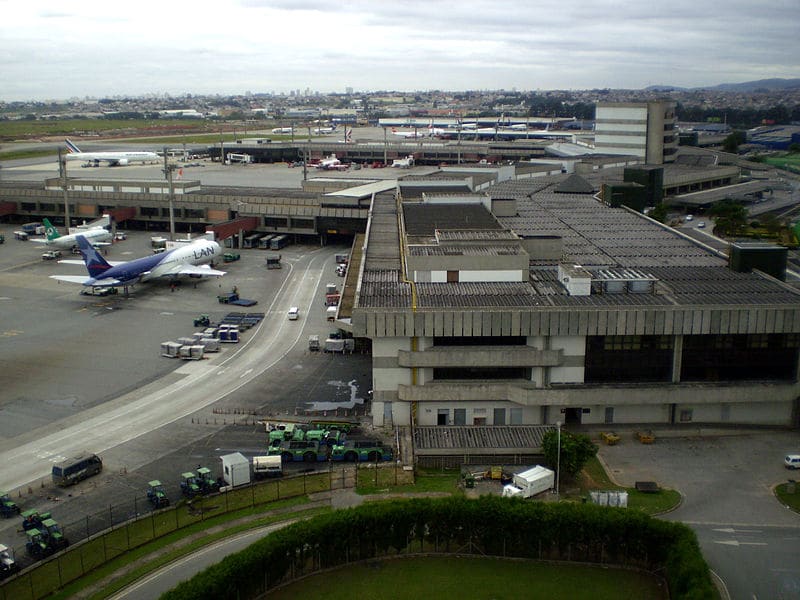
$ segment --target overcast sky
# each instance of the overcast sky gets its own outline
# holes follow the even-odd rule
[[[0,100],[65,99],[70,97],[157,94],[237,94],[247,92],[285,92],[295,89],[329,92],[389,90],[424,90],[641,88],[656,83],[691,87],[775,77],[800,78],[800,0],[674,0],[661,2],[650,0],[427,0],[159,0],[57,0],[0,0]]]

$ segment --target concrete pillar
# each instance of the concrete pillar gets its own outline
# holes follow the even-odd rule
[[[672,377],[672,383],[680,383],[680,377],[682,362],[683,335],[675,335],[673,339],[673,354]]]

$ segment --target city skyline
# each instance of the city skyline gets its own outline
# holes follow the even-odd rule
[[[0,0],[6,18],[0,26],[0,101],[18,101],[91,97],[200,94],[285,93],[298,89],[328,92],[392,90],[420,91],[437,90],[637,89],[653,85],[696,87],[763,79],[800,77],[795,58],[800,47],[795,28],[800,19],[800,4],[787,0],[760,5],[742,1],[694,3],[682,0],[655,7],[632,1],[510,2],[497,6],[470,1],[386,3],[254,0],[221,3],[199,0],[190,5],[144,1],[117,5],[92,1],[67,5],[49,0],[27,4]]]

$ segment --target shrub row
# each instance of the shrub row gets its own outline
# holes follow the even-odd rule
[[[694,599],[714,598],[713,585],[694,532],[682,524],[657,520],[637,511],[576,504],[544,504],[515,499],[486,496],[473,500],[457,497],[373,503],[316,517],[276,532],[237,554],[230,556],[164,595],[165,600],[234,599],[253,598],[280,584],[311,572],[352,562],[414,552],[456,552],[519,558],[592,562],[630,566],[664,572],[673,599]]]

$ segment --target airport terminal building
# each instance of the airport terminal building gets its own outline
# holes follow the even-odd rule
[[[352,322],[354,335],[371,338],[373,359],[373,419],[375,425],[466,426],[572,424],[753,424],[797,427],[800,414],[800,292],[781,281],[781,260],[785,270],[785,249],[775,248],[774,276],[749,267],[748,255],[766,249],[742,247],[734,270],[725,257],[670,228],[629,209],[609,207],[574,176],[561,175],[540,180],[518,180],[499,183],[482,194],[428,194],[410,199],[385,193],[375,197],[367,227]]]

